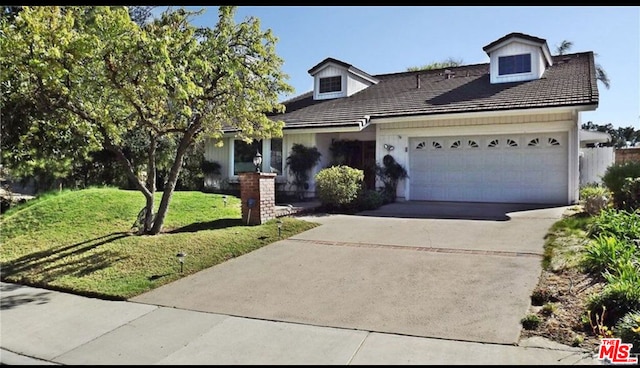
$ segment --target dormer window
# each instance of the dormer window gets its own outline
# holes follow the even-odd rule
[[[522,73],[531,73],[531,54],[520,54],[516,55],[504,56],[498,58],[498,63],[499,75],[515,74]]]
[[[342,76],[334,76],[332,77],[319,78],[319,92],[321,93],[340,92],[342,88]]]
[[[547,68],[553,65],[553,61],[546,40],[521,33],[511,33],[482,48],[490,56],[490,81],[492,84],[499,83],[508,83],[535,80],[542,78]]]
[[[313,97],[314,100],[320,100],[342,98],[350,96],[370,86],[379,82],[379,80],[345,62],[331,58],[327,58],[309,70],[309,74],[314,78]]]

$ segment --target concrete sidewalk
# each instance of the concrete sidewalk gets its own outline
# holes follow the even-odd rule
[[[0,283],[1,336],[0,363],[9,365],[74,364],[101,365],[156,364],[190,365],[195,364],[222,365],[262,364],[341,365],[401,365],[406,364],[435,365],[564,365],[601,363],[588,352],[540,339],[525,340],[520,346],[477,343],[410,336],[353,329],[345,329],[238,317],[128,302],[102,300],[7,283]]]

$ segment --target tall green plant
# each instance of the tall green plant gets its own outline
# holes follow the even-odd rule
[[[602,210],[608,206],[610,201],[611,195],[610,191],[606,188],[601,186],[595,185],[586,185],[580,189],[579,194],[580,200],[583,204],[586,212],[593,216],[599,214]]]
[[[622,205],[624,209],[633,211],[634,210],[640,209],[640,176],[635,178],[626,178],[624,183],[621,189]]]
[[[596,272],[604,272],[616,269],[619,263],[633,260],[635,255],[635,247],[628,241],[611,236],[600,235],[585,246],[585,252],[583,260],[583,264],[589,271]]]
[[[294,144],[289,155],[286,160],[286,165],[293,176],[293,184],[296,188],[297,193],[299,198],[302,199],[305,191],[309,188],[309,172],[320,160],[321,154],[316,147],[307,147],[301,144]]]
[[[631,311],[624,315],[616,324],[614,329],[616,336],[620,336],[620,337],[624,343],[632,343],[633,347],[630,353],[640,353],[640,310],[634,310],[636,311]]]
[[[397,187],[400,180],[408,178],[408,174],[405,168],[394,159],[394,157],[388,154],[383,157],[383,165],[376,165],[376,173],[384,185],[382,189],[383,195],[387,203],[395,202]]]
[[[610,208],[602,211],[600,213],[594,220],[589,229],[589,234],[593,239],[600,235],[604,235],[626,240],[632,243],[634,242],[638,242],[640,238],[640,211],[636,211],[632,212],[628,211],[611,209]],[[637,246],[640,252],[640,245]]]
[[[628,162],[624,163],[620,163],[609,166],[602,178],[604,184],[613,194],[614,205],[618,208],[621,209],[625,208],[625,200],[626,196],[623,190],[627,178],[640,178],[640,162]]]

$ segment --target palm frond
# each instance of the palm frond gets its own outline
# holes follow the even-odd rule
[[[567,40],[563,40],[556,48],[556,54],[559,55],[563,55],[571,49],[573,45],[573,42]]]
[[[600,64],[596,63],[595,66],[596,75],[596,79],[599,81],[608,89],[610,88],[610,81],[608,76],[603,68]]]

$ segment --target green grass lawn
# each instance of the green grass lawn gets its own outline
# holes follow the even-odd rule
[[[161,235],[149,236],[135,235],[132,225],[138,213],[145,203],[143,195],[137,191],[126,191],[113,188],[92,188],[78,191],[67,191],[43,196],[7,211],[0,219],[1,250],[0,261],[2,280],[109,299],[127,299],[279,240],[276,220],[257,226],[245,226],[241,220],[240,198],[227,196],[228,202],[225,207],[221,194],[194,192],[174,192]],[[285,216],[282,228],[283,239],[318,225]],[[183,273],[176,256],[179,252],[186,253]],[[157,193],[156,207],[160,201],[161,193]]]
[[[583,250],[588,237],[587,234],[588,228],[593,222],[593,218],[585,213],[581,212],[563,218],[554,224],[550,229],[545,238],[543,264],[543,268],[547,270],[556,270],[568,267],[579,267],[583,254]]]

